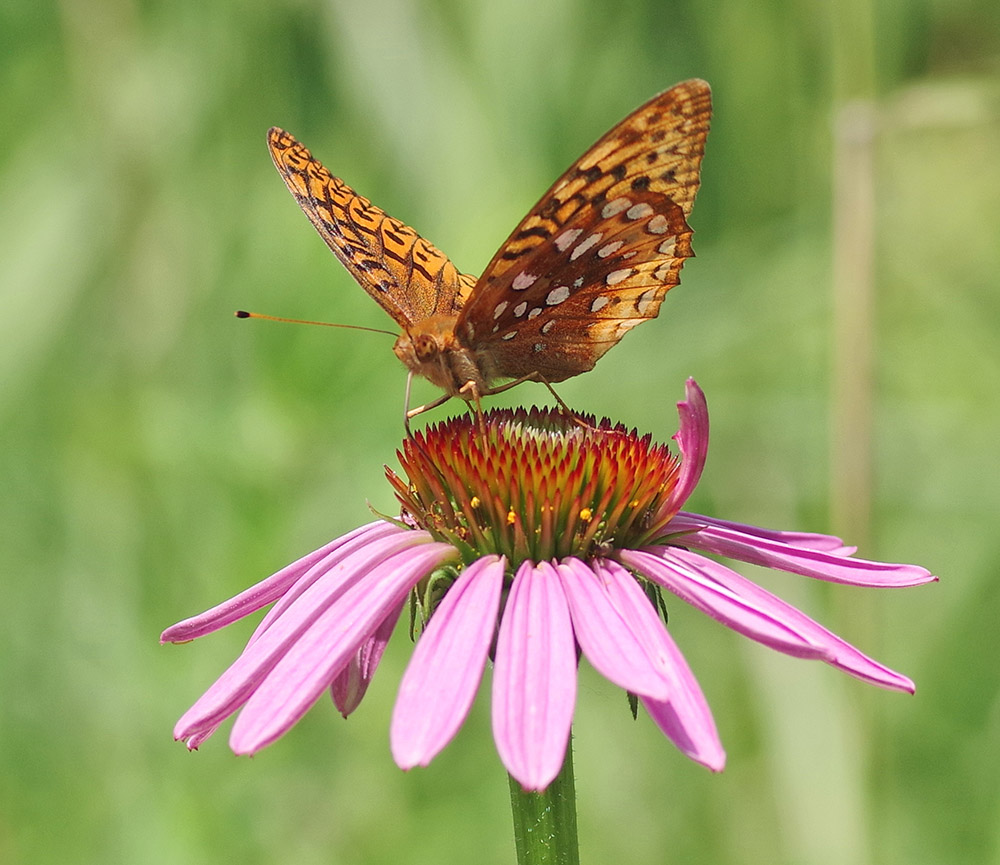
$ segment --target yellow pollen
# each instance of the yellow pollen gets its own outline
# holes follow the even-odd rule
[[[507,523],[512,526],[516,521],[516,515],[513,509],[510,509],[507,515]]]
[[[639,501],[637,500],[632,500],[629,504],[630,507],[634,509],[635,508],[639,506]]]
[[[582,508],[579,513],[579,518],[583,521],[588,522],[592,519],[593,515],[591,509],[587,508]]]
[[[478,496],[473,496],[470,500],[470,504],[472,508],[477,508],[480,506],[481,502]]]

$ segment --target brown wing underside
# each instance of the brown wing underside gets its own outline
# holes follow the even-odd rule
[[[536,372],[556,382],[586,371],[632,327],[656,315],[667,290],[677,284],[684,259],[693,255],[687,221],[697,190],[711,111],[710,88],[704,81],[692,80],[678,85],[647,102],[600,139],[547,192],[493,257],[459,317],[458,334],[488,359],[499,377],[518,377]]]
[[[268,144],[274,163],[291,193],[323,239],[360,285],[403,329],[434,315],[457,315],[475,285],[475,277],[460,273],[446,256],[408,226],[388,215],[327,170],[301,143],[283,129],[273,128],[268,132]]]
[[[497,304],[487,322],[488,332],[475,339],[477,348],[486,349],[499,376],[518,377],[538,373],[550,382],[558,382],[591,369],[599,358],[635,326],[656,315],[668,289],[679,283],[679,275],[684,259],[691,256],[691,232],[678,205],[661,195],[645,193],[630,195],[624,202],[614,198],[604,209],[589,208],[571,222],[555,237],[554,246],[558,250],[561,238],[571,238],[558,263],[523,292],[510,291],[510,299]],[[625,208],[615,216],[603,217],[602,213],[617,207]]]

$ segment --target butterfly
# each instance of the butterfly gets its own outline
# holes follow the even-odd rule
[[[292,194],[328,246],[365,291],[393,318],[402,330],[393,350],[412,375],[421,375],[445,391],[443,398],[408,413],[408,417],[457,395],[474,402],[527,379],[552,384],[587,371],[633,327],[657,315],[666,292],[677,283],[684,260],[693,255],[688,219],[699,186],[701,166],[711,113],[711,93],[708,83],[696,79],[683,82],[647,101],[599,139],[551,187],[503,243],[479,278],[460,272],[444,254],[407,225],[385,213],[330,172],[293,136],[276,126],[267,133],[272,160]]]

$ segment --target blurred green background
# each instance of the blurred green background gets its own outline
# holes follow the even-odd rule
[[[346,723],[322,700],[292,733],[251,760],[231,756],[224,731],[192,755],[170,738],[174,721],[241,649],[250,622],[188,646],[159,647],[160,630],[223,599],[394,503],[381,466],[396,463],[404,375],[385,336],[233,320],[236,307],[385,328],[390,321],[351,280],[309,226],[273,169],[263,141],[268,126],[284,125],[351,184],[477,273],[538,196],[598,136],[651,94],[693,75],[713,84],[716,109],[694,219],[697,253],[657,319],[631,334],[591,372],[560,386],[570,405],[669,437],[688,374],[703,384],[712,412],[714,446],[692,510],[779,528],[840,532],[869,558],[922,563],[941,576],[941,584],[893,593],[829,586],[786,575],[753,575],[874,656],[916,679],[915,698],[874,690],[827,667],[774,655],[674,601],[670,624],[713,705],[730,763],[718,777],[684,760],[644,717],[633,723],[623,696],[584,665],[574,734],[583,861],[593,863],[1000,863],[1000,756],[997,431],[1000,412],[1000,8],[994,0],[677,2],[361,0],[249,2],[14,1],[0,9],[0,431],[0,527],[4,622],[0,630],[0,861],[7,863],[509,863],[513,858],[506,780],[492,745],[485,690],[457,739],[428,769],[401,774],[388,755],[388,716],[411,646],[400,628],[365,703]],[[491,404],[546,401],[545,391],[528,384]]]

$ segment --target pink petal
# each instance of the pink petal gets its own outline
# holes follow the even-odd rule
[[[393,712],[390,733],[391,750],[397,765],[404,770],[427,765],[451,740],[467,716],[480,683],[495,630],[506,561],[496,556],[487,556],[468,566],[446,593],[417,643],[401,684]]]
[[[688,757],[715,772],[720,772],[725,768],[726,755],[721,743],[710,709],[697,681],[682,654],[670,636],[668,631],[664,630],[665,645],[664,650],[668,655],[677,680],[668,701],[656,701],[641,697],[643,705],[655,723],[680,751]]]
[[[725,756],[711,712],[697,681],[653,606],[632,575],[616,562],[606,559],[595,567],[604,578],[608,599],[626,621],[631,623],[634,633],[643,643],[649,656],[655,659],[669,682],[668,700],[657,700],[642,696],[642,702],[654,721],[684,754],[714,771],[720,771],[724,768]]]
[[[761,534],[750,534],[718,525],[710,525],[684,535],[683,546],[689,547],[751,563],[833,582],[873,587],[901,587],[917,585],[937,580],[930,572],[920,566],[869,561],[808,548],[793,546],[766,538]],[[669,523],[671,528],[685,524],[676,518]]]
[[[621,614],[610,601],[605,583],[619,575],[594,568],[575,558],[567,558],[557,568],[569,606],[574,633],[583,653],[594,668],[612,682],[632,693],[662,700],[669,696],[669,680],[647,652],[645,646],[634,632],[632,620]],[[624,569],[619,569],[637,592],[642,593],[635,581]],[[655,617],[655,612],[643,594],[644,607]]]
[[[189,641],[223,627],[267,605],[283,595],[299,578],[320,561],[352,542],[363,543],[385,534],[387,529],[398,530],[390,524],[379,520],[355,530],[333,541],[293,563],[230,599],[200,614],[169,627],[161,634],[160,643],[175,643]]]
[[[697,693],[687,692],[668,701],[655,701],[641,696],[641,702],[653,721],[684,755],[714,772],[721,772],[725,769],[726,753],[719,739],[710,710],[699,687]],[[706,732],[709,725],[712,733]]]
[[[390,612],[402,601],[417,581],[448,560],[456,557],[456,551],[451,545],[440,543],[424,543],[413,549],[404,550],[376,567],[344,592],[335,604],[330,605],[287,650],[249,698],[234,725],[230,739],[231,749],[238,754],[253,753],[283,735],[311,706]],[[281,627],[280,623],[272,627],[259,642],[264,642],[271,632]]]
[[[881,687],[912,693],[915,689],[913,682],[907,677],[877,662],[819,624],[802,612],[736,572],[719,563],[701,557],[695,553],[673,548],[673,554],[706,572],[715,580],[740,596],[750,599],[763,608],[770,608],[773,614],[806,635],[815,644],[825,647],[826,655],[822,660],[854,677]]]
[[[668,515],[678,511],[696,487],[702,473],[707,457],[709,438],[709,421],[706,401],[703,393],[693,378],[689,378],[686,383],[686,399],[677,404],[680,421],[680,428],[673,438],[677,441],[682,460],[677,482],[662,507],[661,512]]]
[[[201,744],[209,738],[218,729],[218,725],[214,725],[206,728],[188,737],[174,736],[178,740],[184,737],[186,746],[189,751],[197,751]]]
[[[338,710],[345,719],[357,708],[364,696],[372,680],[405,603],[405,597],[377,628],[373,636],[366,640],[344,670],[335,678],[330,688],[333,701]]]
[[[551,564],[526,561],[519,568],[509,594],[498,634],[492,693],[493,729],[499,755],[508,772],[527,790],[543,791],[560,772],[568,744],[576,695],[576,655],[569,609],[557,572]]]
[[[175,738],[186,739],[206,727],[215,726],[241,706],[276,663],[327,608],[334,604],[352,585],[367,578],[373,568],[399,554],[412,555],[411,548],[428,546],[426,533],[405,530],[379,539],[355,551],[337,563],[333,570],[313,581],[294,606],[270,628],[257,636],[234,662],[179,720],[175,728]]]
[[[252,643],[257,639],[319,578],[326,578],[325,574],[343,562],[352,553],[372,543],[381,543],[390,544],[394,538],[412,538],[412,532],[417,531],[418,537],[428,542],[434,539],[426,531],[406,529],[385,521],[380,521],[371,525],[373,530],[368,534],[351,539],[332,554],[316,564],[304,574],[282,595],[261,620],[248,643]]]
[[[682,532],[695,531],[705,527],[719,527],[736,531],[743,534],[778,542],[796,547],[808,548],[846,556],[853,555],[857,547],[845,546],[839,537],[814,533],[771,530],[731,521],[680,511],[671,523],[669,528]]]
[[[759,604],[752,598],[741,596],[717,581],[705,569],[706,560],[693,561],[679,555],[685,551],[672,547],[656,547],[641,551],[623,550],[617,554],[621,562],[652,580],[728,627],[780,651],[802,658],[826,658],[825,648],[812,642],[808,635],[797,628],[796,623],[787,621],[777,616],[773,605]]]

